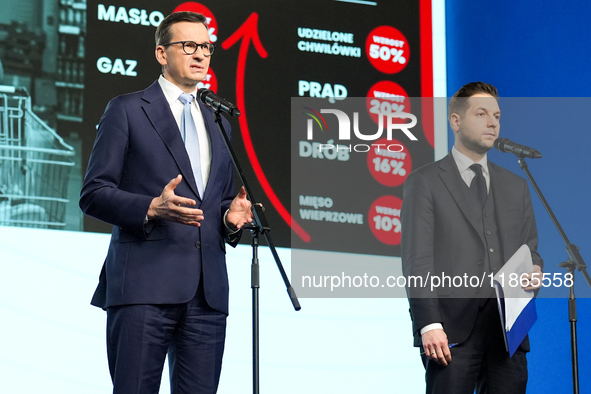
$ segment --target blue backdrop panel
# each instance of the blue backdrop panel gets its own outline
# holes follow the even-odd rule
[[[447,0],[446,7],[448,97],[465,83],[480,80],[495,84],[503,97],[555,97],[556,106],[550,111],[532,106],[522,112],[517,121],[517,108],[508,109],[501,99],[502,119],[501,136],[537,149],[544,155],[541,160],[529,161],[530,169],[571,241],[580,247],[582,256],[589,261],[589,248],[591,211],[588,206],[588,199],[591,189],[590,178],[591,162],[587,150],[591,142],[589,126],[585,124],[591,99],[564,99],[564,97],[588,97],[591,86],[588,70],[591,54],[585,47],[591,32],[587,18],[591,11],[591,3],[580,1],[565,3],[545,1],[520,1],[474,2],[466,0]],[[558,298],[538,300],[538,321],[531,332],[532,350],[528,358],[530,375],[527,393],[572,393],[572,385],[569,328],[566,290],[548,289],[547,294]],[[591,328],[591,292],[579,272],[577,278],[580,385],[582,393],[591,392],[591,341],[587,334]],[[556,266],[567,258],[563,243],[536,195],[531,190],[540,236],[540,252],[545,260],[546,272],[565,272]],[[493,151],[490,156],[492,160],[519,174],[524,175],[513,155]],[[450,134],[450,147],[454,137]]]

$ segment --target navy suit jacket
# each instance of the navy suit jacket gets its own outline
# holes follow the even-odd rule
[[[443,159],[420,168],[410,174],[404,184],[401,216],[402,224],[402,261],[404,275],[445,275],[450,277],[467,275],[481,277],[485,274],[486,244],[481,223],[477,217],[483,213],[474,209],[469,192],[450,153]],[[531,250],[533,263],[542,266],[543,262],[537,251],[538,239],[536,225],[528,187],[526,180],[489,161],[490,189],[494,196],[498,233],[505,263],[523,244],[527,244]],[[450,343],[463,343],[472,332],[481,300],[477,298],[480,290],[472,287],[453,287],[440,288],[433,292],[428,287],[408,289],[415,346],[421,346],[420,328],[432,323],[442,323]],[[523,344],[524,350],[530,350],[528,341]],[[490,279],[487,274],[485,286],[490,287]],[[479,294],[488,296],[490,292]]]
[[[117,97],[110,101],[101,119],[81,193],[80,206],[84,213],[113,225],[111,241],[92,304],[101,308],[133,304],[172,304],[189,302],[195,295],[202,274],[206,300],[211,307],[228,314],[228,283],[225,259],[225,233],[223,217],[235,194],[233,179],[233,164],[212,116],[212,110],[199,103],[210,139],[212,155],[209,179],[203,196],[199,196],[188,156],[176,122],[159,84],[155,82],[146,90]],[[199,227],[188,226],[162,220],[152,220],[143,225],[151,200],[161,194],[164,186],[181,173],[184,178],[175,190],[175,194],[195,200],[198,208],[203,210],[205,218]],[[225,128],[231,137],[229,122],[223,118]],[[237,236],[232,242],[233,246],[238,242]]]

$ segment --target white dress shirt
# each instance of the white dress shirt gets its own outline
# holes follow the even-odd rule
[[[490,176],[488,168],[487,154],[478,162],[475,162],[471,159],[457,150],[454,145],[452,149],[452,155],[457,166],[459,171],[460,175],[469,188],[472,181],[476,174],[470,167],[471,165],[476,164],[480,164],[483,170],[482,172],[486,182],[487,188],[487,193],[490,189]]]
[[[212,152],[209,136],[206,130],[203,115],[197,102],[197,88],[192,94],[194,99],[191,105],[191,111],[197,131],[200,147],[200,158],[202,177],[205,191],[210,172]],[[158,82],[170,107],[180,132],[181,121],[184,105],[179,98],[182,93],[186,93],[180,89],[180,88],[164,78],[164,76],[160,75]],[[238,229],[231,228],[227,220],[228,210],[226,210],[223,220],[225,225],[227,234],[232,235],[238,232]],[[148,219],[146,215],[146,223]]]
[[[211,145],[202,114],[197,102],[196,88],[192,94],[194,99],[191,105],[191,111],[196,127],[199,140],[200,161],[204,190],[205,190],[210,173],[211,161]],[[186,93],[179,88],[179,87],[167,80],[161,75],[158,82],[170,107],[180,132],[181,121],[184,105],[179,98],[182,93]]]

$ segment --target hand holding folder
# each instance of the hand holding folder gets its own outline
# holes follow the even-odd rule
[[[511,356],[513,355],[535,322],[537,318],[535,303],[534,292],[523,288],[521,279],[534,272],[530,248],[526,245],[522,245],[518,250],[506,263],[493,278],[493,282],[495,288],[506,348]]]

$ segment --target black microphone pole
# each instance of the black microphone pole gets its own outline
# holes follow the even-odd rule
[[[579,247],[571,243],[554,214],[529,170],[528,166],[523,157],[519,157],[518,163],[525,173],[558,231],[566,246],[569,257],[567,261],[559,264],[559,266],[567,269],[567,274],[571,273],[573,282],[569,289],[569,297],[568,304],[570,328],[571,350],[571,355],[573,386],[573,394],[579,394],[578,348],[577,339],[577,317],[576,300],[574,288],[575,280],[575,271],[577,270],[581,272],[589,285],[591,287],[591,279],[586,269],[587,267],[582,257],[579,252]]]
[[[262,204],[256,202],[247,181],[231,143],[224,129],[220,114],[222,110],[219,105],[214,111],[214,120],[217,125],[226,146],[229,152],[240,179],[246,190],[248,199],[251,201],[254,220],[250,225],[242,227],[250,230],[252,237],[252,248],[253,254],[251,270],[252,306],[252,335],[253,357],[253,394],[259,394],[260,387],[259,366],[259,298],[260,280],[258,258],[259,233],[263,234],[268,245],[271,251],[287,289],[288,294],[295,310],[299,311],[301,307],[294,290],[291,285],[269,233],[270,227],[267,222]]]

